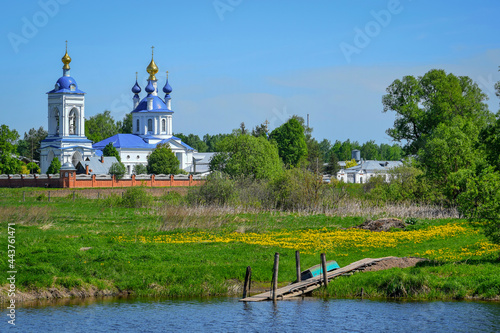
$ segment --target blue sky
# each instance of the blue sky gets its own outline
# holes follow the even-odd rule
[[[248,0],[166,1],[101,1],[43,0],[38,1],[10,1],[3,5],[0,23],[1,73],[0,90],[3,103],[0,122],[22,134],[32,128],[47,127],[47,93],[62,74],[61,58],[64,54],[65,40],[68,40],[68,52],[72,59],[71,72],[81,90],[86,92],[86,118],[109,109],[115,119],[120,120],[132,107],[132,89],[135,79],[135,71],[139,72],[139,83],[144,90],[147,77],[146,69],[151,57],[151,46],[155,45],[155,61],[159,68],[159,87],[163,86],[167,69],[172,88],[173,132],[204,134],[229,133],[243,121],[249,129],[268,120],[272,130],[294,114],[304,117],[309,114],[316,139],[374,141],[381,143],[392,142],[384,131],[394,123],[395,113],[382,113],[381,99],[388,85],[405,75],[422,75],[432,68],[440,68],[458,75],[469,75],[490,97],[490,110],[497,112],[499,103],[492,86],[499,80],[500,44],[498,37],[500,4],[499,0],[457,1],[398,0],[372,1],[348,0],[342,1]]]

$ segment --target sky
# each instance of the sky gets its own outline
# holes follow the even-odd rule
[[[494,85],[500,78],[500,42],[498,38],[500,5],[499,0],[457,1],[399,0],[324,0],[308,1],[286,0],[112,1],[42,0],[38,1],[10,1],[3,4],[0,23],[1,76],[0,93],[2,104],[0,123],[18,131],[21,136],[31,128],[47,127],[47,94],[61,75],[66,41],[71,59],[71,75],[86,94],[85,118],[110,110],[116,121],[132,110],[132,89],[137,71],[143,99],[152,47],[158,68],[158,87],[163,87],[167,70],[172,88],[173,132],[202,135],[232,132],[243,121],[248,129],[268,121],[270,130],[282,125],[293,114],[309,119],[315,139],[367,141],[372,139],[377,143],[393,143],[385,131],[392,126],[396,115],[392,112],[383,113],[382,98],[391,82],[407,75],[421,76],[431,69],[443,69],[450,74],[470,76],[489,97],[490,110],[497,113],[500,100],[495,96]]]

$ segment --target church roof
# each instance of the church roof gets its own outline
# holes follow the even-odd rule
[[[57,81],[54,89],[48,92],[48,94],[51,93],[68,93],[82,94],[86,93],[80,90],[79,90],[76,82],[75,79],[70,76],[61,76]]]
[[[360,171],[371,172],[383,172],[398,166],[402,165],[402,161],[382,161],[370,160],[366,160],[357,165],[352,167],[345,170],[346,173],[356,173]]]
[[[114,147],[118,149],[120,148],[153,149],[160,143],[168,143],[172,141],[176,142],[184,147],[189,150],[195,150],[193,148],[183,142],[178,138],[172,136],[171,138],[162,140],[160,142],[153,144],[148,143],[141,137],[137,135],[133,134],[117,134],[94,144],[93,143],[93,148],[96,149],[103,150],[108,143],[112,142]]]
[[[119,161],[113,156],[101,157],[85,157],[83,161],[79,161],[76,167],[78,173],[84,173],[87,165],[89,166],[89,174],[108,174],[110,168],[113,163],[117,163]]]
[[[161,97],[148,95],[148,96],[144,98],[140,101],[138,105],[132,112],[169,112],[173,113],[173,111],[169,110],[166,105],[165,102],[160,98]],[[153,105],[151,110],[147,109],[148,100],[149,96],[153,98]]]

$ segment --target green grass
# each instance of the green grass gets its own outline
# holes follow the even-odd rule
[[[188,215],[185,209],[179,209],[171,202],[165,206],[156,198],[155,204],[147,208],[125,208],[116,203],[119,199],[86,199],[78,196],[74,203],[71,195],[62,197],[54,195],[48,203],[46,189],[28,196],[22,202],[22,189],[0,189],[0,266],[7,268],[7,222],[16,222],[16,250],[17,288],[22,291],[42,290],[52,287],[86,289],[93,287],[103,290],[129,291],[142,296],[198,296],[240,294],[234,286],[241,286],[247,265],[252,267],[253,281],[262,286],[270,285],[274,253],[280,252],[280,285],[295,280],[295,249],[264,245],[255,245],[236,242],[224,243],[197,243],[175,244],[131,242],[118,242],[114,238],[117,234],[131,237],[176,234],[200,230],[219,235],[226,235],[234,231],[266,234],[271,232],[316,229],[334,230],[364,223],[364,218],[293,214],[279,212],[235,213],[227,209],[208,209],[197,215]],[[401,297],[421,299],[459,299],[473,297],[494,299],[500,295],[500,266],[494,254],[457,262],[430,262],[413,268],[361,273],[336,279],[328,288],[317,291],[316,295],[326,297],[359,297],[360,289],[364,289],[365,297]],[[362,248],[346,248],[348,256],[334,258],[343,266],[365,257],[409,256],[431,249],[451,248],[458,249],[485,239],[481,234],[472,233],[445,239],[438,239],[416,244],[409,242],[395,248],[383,248],[366,251]],[[438,220],[421,220],[412,228],[424,231],[431,226],[453,224],[458,220],[442,219]],[[319,253],[301,253],[302,268],[318,264]],[[8,269],[1,269],[0,279],[6,281]],[[92,247],[84,251],[79,249]]]

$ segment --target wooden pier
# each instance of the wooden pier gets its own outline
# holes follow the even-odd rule
[[[320,276],[313,277],[306,280],[294,283],[276,290],[276,299],[281,300],[298,296],[302,296],[318,288],[325,283],[323,275],[318,275]],[[339,276],[361,271],[370,266],[378,262],[391,259],[396,259],[397,257],[390,256],[392,257],[375,258],[377,259],[367,258],[363,259],[327,273],[327,282]],[[272,291],[240,299],[243,302],[257,302],[261,301],[272,300]]]

